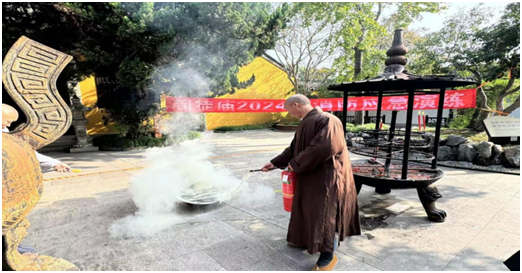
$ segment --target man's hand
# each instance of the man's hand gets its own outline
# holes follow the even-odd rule
[[[57,164],[53,167],[55,171],[60,172],[68,172],[72,169],[66,164],[61,162]]]
[[[267,172],[275,168],[275,167],[272,163],[268,162],[270,163],[265,164],[262,169],[263,172]]]
[[[294,171],[291,165],[289,163],[288,168],[292,171]]]

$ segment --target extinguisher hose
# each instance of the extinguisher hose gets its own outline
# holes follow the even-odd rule
[[[257,169],[253,170],[250,170],[250,172],[256,172],[263,171],[263,169]],[[268,170],[283,169],[285,168],[272,167],[274,168],[267,168]]]

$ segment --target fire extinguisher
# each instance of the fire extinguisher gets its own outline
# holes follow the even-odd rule
[[[292,205],[294,193],[294,191],[297,179],[297,175],[292,171],[288,169],[290,168],[286,168],[282,173],[282,189],[284,205],[284,210],[288,212],[292,212]]]

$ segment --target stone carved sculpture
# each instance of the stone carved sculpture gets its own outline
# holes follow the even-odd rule
[[[27,118],[27,123],[19,127],[10,134],[2,133],[2,158],[3,162],[2,179],[2,270],[69,270],[79,270],[76,266],[64,260],[32,253],[21,254],[17,251],[17,247],[26,235],[29,224],[26,217],[39,200],[43,190],[43,183],[40,167],[34,151],[52,142],[64,134],[71,124],[72,116],[70,109],[61,98],[55,86],[57,78],[66,65],[71,61],[72,57],[22,36],[12,47],[4,58],[3,67],[3,82],[6,90],[20,108]]]

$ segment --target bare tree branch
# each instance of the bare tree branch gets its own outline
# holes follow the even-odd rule
[[[286,73],[298,93],[307,93],[310,89],[310,83],[315,80],[320,70],[319,67],[337,52],[330,48],[330,40],[335,31],[335,26],[331,24],[326,23],[326,20],[313,20],[311,24],[306,24],[304,19],[297,16],[282,33],[281,37],[276,45],[275,51],[276,55],[280,62],[284,64]],[[324,83],[325,79],[318,79]],[[302,86],[305,90],[300,90]],[[330,77],[330,74],[325,77]]]
[[[482,87],[477,89],[479,91],[478,94],[481,100],[481,108],[483,108],[490,109],[490,108],[487,103],[487,97],[484,92],[483,88]],[[482,83],[482,77],[478,70],[470,68],[466,68],[468,69],[468,71],[472,72],[477,79],[477,84],[480,86]]]
[[[517,92],[520,91],[520,86],[518,86],[509,91],[504,94],[504,96],[508,96]]]
[[[511,77],[508,82],[508,83],[501,92],[500,92],[495,101],[496,109],[498,111],[503,111],[504,108],[503,105],[504,98],[510,94],[509,92],[513,91],[514,90],[509,91],[513,86],[515,79],[515,77]],[[518,89],[518,86],[517,88],[514,89]]]
[[[500,93],[501,95],[507,92],[508,92],[509,89],[511,89],[515,81],[515,77],[511,77],[509,80],[508,84],[506,86]]]

